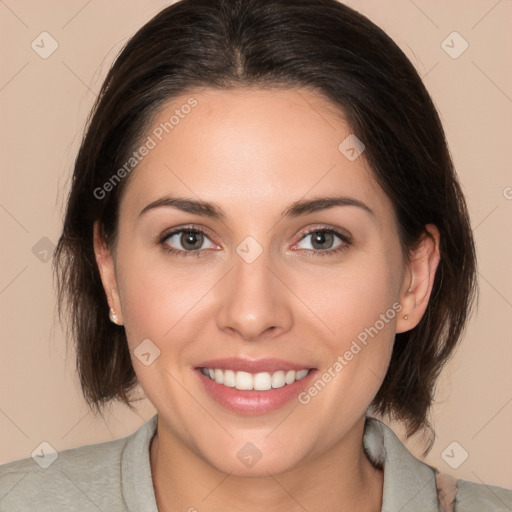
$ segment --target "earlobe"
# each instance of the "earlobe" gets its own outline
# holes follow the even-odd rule
[[[94,224],[93,229],[93,241],[95,257],[104,289],[110,309],[104,313],[109,316],[110,320],[117,325],[123,325],[121,306],[119,296],[113,256],[105,241],[100,228],[100,223],[97,219]]]
[[[433,287],[436,273],[440,259],[440,234],[438,229],[434,224],[429,224],[425,226],[427,232],[422,238],[417,246],[410,254],[408,262],[408,271],[403,284],[400,302],[403,308],[403,315],[397,320],[396,329],[397,333],[404,332],[413,329],[420,321],[427,308]]]

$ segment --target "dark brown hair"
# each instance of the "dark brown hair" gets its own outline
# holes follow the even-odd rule
[[[239,87],[302,87],[321,93],[344,114],[354,133],[367,146],[364,155],[376,179],[393,203],[404,252],[410,250],[425,233],[425,224],[432,223],[439,227],[441,258],[428,308],[419,324],[409,332],[397,334],[389,369],[372,405],[376,412],[404,421],[409,435],[429,425],[428,415],[439,373],[461,336],[476,293],[476,267],[475,250],[465,202],[451,160],[439,116],[415,68],[388,35],[362,15],[335,0],[182,0],[163,10],[136,33],[122,51],[108,73],[92,111],[76,161],[63,229],[54,257],[58,287],[60,316],[69,312],[72,337],[76,345],[78,371],[85,399],[98,413],[109,400],[120,399],[130,406],[130,396],[137,382],[123,328],[108,321],[108,306],[93,252],[93,223],[99,219],[106,242],[115,247],[118,206],[127,177],[99,200],[93,192],[107,182],[139,144],[151,120],[164,103],[197,87],[229,89]]]

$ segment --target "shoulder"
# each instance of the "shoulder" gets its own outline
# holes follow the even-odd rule
[[[17,460],[0,466],[0,510],[7,512],[34,510],[39,512],[72,510],[89,511],[108,510],[114,512],[127,510],[123,492],[123,476],[127,464],[131,465],[130,454],[133,450],[133,446],[139,444],[148,444],[151,431],[155,423],[153,418],[131,435],[124,438],[106,442],[82,446],[54,453],[49,447],[42,446],[40,453],[34,453],[32,457]]]
[[[510,512],[512,509],[512,490],[496,486],[459,479],[456,483],[458,490],[455,501],[455,512],[479,512],[483,511],[502,512]]]
[[[479,512],[485,510],[497,512],[504,512],[512,510],[512,491],[496,486],[473,482],[457,478],[446,473],[437,472],[436,477],[437,494],[441,511],[446,512]]]
[[[368,417],[366,422],[363,442],[366,453],[373,463],[384,470],[384,482],[383,511],[399,510],[406,512],[436,512],[440,510],[438,500],[443,504],[441,510],[453,510],[457,512],[512,512],[512,491],[500,487],[482,484],[440,475],[437,469],[421,461],[413,456],[389,427],[377,419]]]

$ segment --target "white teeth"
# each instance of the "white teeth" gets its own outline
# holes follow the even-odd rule
[[[236,381],[235,373],[231,370],[227,370],[223,372],[224,376],[223,377],[223,385],[227,386],[228,387],[235,387]]]
[[[286,384],[285,379],[285,375],[284,371],[277,371],[272,374],[271,385],[272,388],[278,388],[282,387]]]
[[[247,390],[266,391],[272,389],[276,389],[302,379],[308,375],[309,369],[282,371],[277,371],[272,373],[266,372],[262,372],[255,374],[247,373],[249,372],[206,368],[201,369],[203,374],[218,383],[230,387],[235,387],[239,390]]]
[[[296,380],[300,380],[306,376],[310,370],[304,369],[302,370],[297,371],[296,376]]]
[[[286,373],[285,380],[286,384],[290,384],[294,382],[296,377],[296,372],[295,370],[291,370]]]
[[[216,369],[215,368],[214,375],[214,380],[220,384],[223,384],[224,382],[224,373],[222,370]]]
[[[262,391],[272,389],[272,378],[269,372],[258,373],[258,374],[254,375],[253,380],[253,389]]]
[[[246,372],[241,371],[237,371],[239,372],[236,372],[236,383],[235,385],[236,389],[241,390],[249,390],[254,389],[253,386],[253,378],[251,374]]]

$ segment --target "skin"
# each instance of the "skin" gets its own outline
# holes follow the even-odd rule
[[[435,226],[427,225],[429,233],[412,254],[405,256],[401,248],[392,203],[373,179],[363,155],[350,162],[337,147],[352,131],[337,109],[320,95],[301,89],[241,89],[226,91],[204,89],[172,99],[153,120],[155,128],[193,95],[198,104],[142,161],[130,177],[121,201],[116,250],[111,254],[95,227],[95,252],[107,296],[125,329],[138,382],[159,413],[158,429],[149,450],[158,510],[243,511],[305,510],[381,511],[383,474],[371,464],[362,447],[364,415],[387,371],[395,333],[413,329],[425,312],[439,259],[439,234]],[[203,360],[223,357],[278,358],[326,371],[347,350],[358,334],[378,320],[395,303],[403,308],[306,406],[293,400],[275,412],[250,416],[234,413],[217,404],[204,390],[193,369]],[[294,218],[280,218],[281,213],[294,201],[334,195],[349,196],[365,203],[374,214],[355,206],[338,206]],[[216,203],[226,213],[223,221],[166,207],[153,208],[140,215],[142,208],[168,194]],[[179,235],[160,243],[163,232],[191,224],[206,231],[199,257],[172,255],[164,249],[170,245],[185,252]],[[304,232],[327,227],[349,234],[353,242],[334,254],[319,254],[345,243],[336,237],[318,248]],[[145,367],[132,352],[146,338],[160,349],[160,356]],[[249,264],[235,250],[247,236],[252,236],[264,251]],[[237,451],[249,441],[258,447],[263,457],[250,469],[237,458]]]

